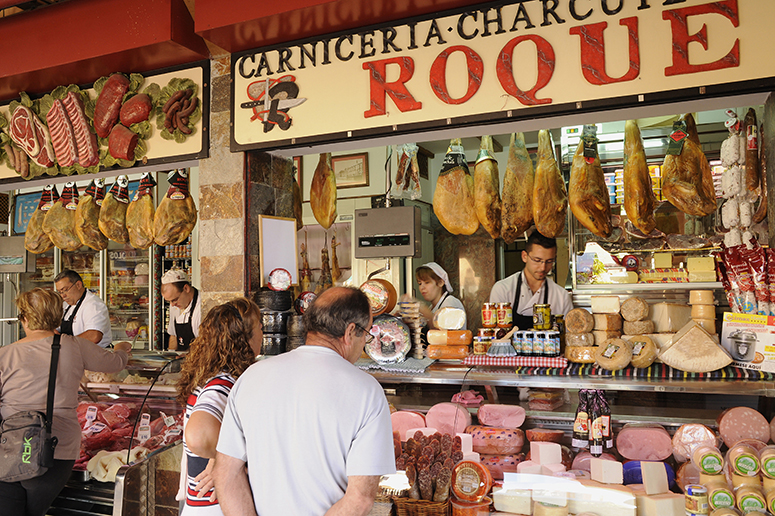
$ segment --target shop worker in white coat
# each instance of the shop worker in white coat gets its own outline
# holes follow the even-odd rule
[[[425,300],[430,303],[430,308],[423,303],[420,303],[420,313],[428,322],[427,329],[434,329],[433,317],[440,308],[455,308],[465,311],[464,306],[460,300],[452,295],[452,287],[447,273],[440,265],[435,262],[429,262],[415,269],[415,275],[418,285],[420,293]],[[407,294],[402,297],[402,301],[409,302],[418,301]],[[464,322],[462,330],[466,327]]]
[[[533,325],[533,306],[537,304],[549,304],[553,315],[566,315],[573,307],[570,293],[546,276],[552,269],[556,261],[557,250],[556,241],[541,235],[538,231],[534,231],[527,239],[526,248],[522,253],[522,258],[525,263],[524,270],[495,283],[491,291],[489,301],[493,303],[507,302],[512,303],[513,319],[514,325],[521,330],[531,329]]]
[[[108,308],[98,296],[85,288],[82,278],[77,272],[66,268],[54,278],[55,291],[63,298],[63,318],[58,332],[65,335],[71,335],[84,338],[104,348],[110,346],[112,339],[111,326]]]
[[[358,288],[334,287],[323,292],[304,313],[305,345],[283,354],[253,364],[237,380],[228,398],[218,441],[214,470],[215,488],[223,513],[227,516],[302,516],[367,515],[371,510],[382,475],[396,473],[390,412],[384,391],[375,378],[354,366],[367,343],[373,339],[369,332],[372,320],[368,298]]]
[[[199,329],[201,322],[201,297],[198,290],[191,285],[188,275],[182,270],[173,268],[165,273],[162,278],[161,295],[170,304],[169,321],[167,332],[170,336],[168,349],[175,351],[188,351],[190,343],[199,335]]]

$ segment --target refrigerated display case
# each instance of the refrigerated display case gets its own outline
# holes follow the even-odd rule
[[[61,251],[61,270],[70,269],[75,271],[81,276],[85,288],[100,296],[100,251],[96,251],[83,245],[79,250],[72,252]]]
[[[123,245],[111,241],[107,250],[106,291],[106,301],[110,314],[113,341],[129,340],[133,342],[133,349],[151,349],[150,331],[151,325],[151,263],[149,250],[135,249],[127,244]]]

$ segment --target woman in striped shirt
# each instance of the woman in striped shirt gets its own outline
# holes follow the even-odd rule
[[[211,475],[221,423],[228,395],[235,381],[254,361],[261,348],[262,341],[261,314],[257,305],[246,298],[239,298],[211,309],[201,324],[198,337],[192,342],[178,382],[178,400],[186,406],[184,425],[184,456],[181,479],[186,501],[182,514],[189,515],[222,515],[214,489]]]

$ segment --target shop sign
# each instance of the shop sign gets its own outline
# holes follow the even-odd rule
[[[284,147],[488,121],[517,119],[542,113],[585,109],[585,103],[606,99],[648,102],[647,96],[676,91],[685,98],[704,94],[707,86],[737,84],[754,79],[775,78],[775,62],[766,55],[775,42],[775,32],[767,25],[775,16],[775,2],[684,0],[517,0],[460,12],[272,47],[232,55],[232,149]]]

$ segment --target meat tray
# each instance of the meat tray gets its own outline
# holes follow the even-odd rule
[[[380,364],[392,364],[404,361],[411,347],[411,334],[408,326],[400,319],[396,317],[388,315],[382,315],[375,318],[370,333],[375,337],[370,343],[366,345],[365,350],[369,357],[376,362]]]

